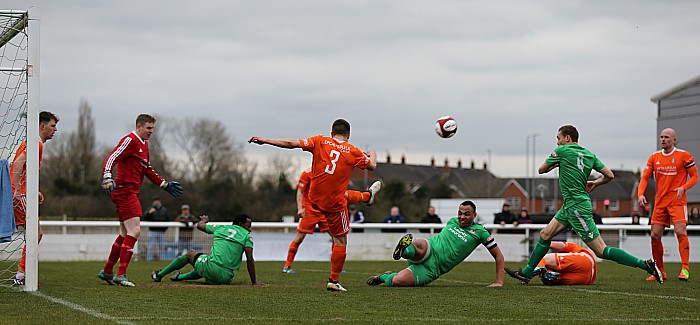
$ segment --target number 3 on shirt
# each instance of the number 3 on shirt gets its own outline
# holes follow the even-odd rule
[[[334,174],[336,168],[336,164],[340,157],[340,152],[333,150],[332,149],[329,155],[331,159],[331,165],[327,165],[325,169],[325,172],[329,174]]]

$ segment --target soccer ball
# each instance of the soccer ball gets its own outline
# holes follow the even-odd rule
[[[435,130],[438,136],[445,138],[449,138],[453,136],[457,131],[457,123],[452,117],[448,116],[443,116],[438,119],[435,125]]]

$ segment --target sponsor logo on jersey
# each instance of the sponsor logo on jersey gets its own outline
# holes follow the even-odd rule
[[[675,164],[675,158],[672,158],[671,161],[672,164]]]

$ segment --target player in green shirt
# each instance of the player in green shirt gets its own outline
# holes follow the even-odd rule
[[[201,216],[196,228],[214,236],[213,244],[210,255],[194,252],[190,252],[177,258],[161,271],[153,271],[151,275],[154,282],[159,282],[168,274],[174,271],[175,273],[170,279],[174,281],[193,280],[204,278],[206,284],[228,284],[234,279],[234,272],[241,267],[243,252],[246,256],[248,273],[253,286],[261,286],[265,284],[256,281],[256,275],[253,254],[253,242],[250,235],[252,220],[246,214],[239,214],[234,217],[232,225],[206,225],[210,218],[206,215]],[[180,274],[179,270],[189,263],[194,267],[194,271],[184,274]]]
[[[521,270],[505,269],[510,276],[520,280],[522,284],[527,284],[533,276],[533,271],[539,262],[546,254],[550,247],[551,239],[567,229],[576,232],[586,245],[593,250],[597,257],[614,261],[621,264],[642,269],[653,275],[659,283],[664,283],[654,260],[650,259],[645,261],[633,256],[621,249],[607,246],[600,235],[592,216],[592,205],[588,193],[594,190],[598,186],[608,183],[614,178],[614,174],[592,153],[578,144],[579,133],[575,127],[570,125],[565,125],[559,128],[557,135],[557,147],[539,168],[538,173],[544,174],[559,166],[559,181],[564,204],[549,223],[540,233],[540,237],[529,259],[527,266]],[[604,175],[592,181],[587,181],[592,169]]]
[[[480,245],[484,245],[492,255],[496,263],[496,282],[489,287],[499,287],[503,285],[504,277],[503,269],[504,258],[492,235],[482,226],[473,222],[477,216],[475,204],[471,201],[464,201],[459,205],[458,217],[450,219],[446,225],[438,235],[428,238],[418,238],[414,240],[412,235],[408,234],[402,237],[395,249],[393,256],[395,260],[402,258],[408,259],[409,266],[397,273],[388,272],[368,278],[367,284],[375,286],[384,283],[388,286],[424,286],[434,281],[461,263]]]

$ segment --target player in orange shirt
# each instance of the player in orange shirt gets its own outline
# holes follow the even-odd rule
[[[688,218],[686,191],[698,182],[698,171],[693,157],[689,152],[675,147],[676,139],[675,129],[667,128],[660,133],[660,142],[662,150],[653,153],[649,159],[645,168],[638,187],[638,204],[646,208],[647,200],[644,194],[649,180],[653,173],[656,183],[656,197],[651,220],[651,245],[653,258],[655,259],[664,279],[667,277],[664,269],[662,236],[664,229],[672,224],[677,237],[682,266],[678,279],[682,281],[687,281],[689,277],[689,256],[690,247],[686,229]],[[646,281],[654,281],[653,277],[649,277]]]
[[[353,168],[376,170],[376,153],[370,149],[366,154],[353,145],[347,142],[350,136],[350,125],[345,119],[336,119],[332,125],[331,137],[319,135],[304,139],[267,139],[255,136],[249,139],[248,143],[267,144],[286,149],[299,148],[312,153],[311,187],[309,189],[309,200],[312,206],[317,209],[326,217],[334,245],[331,256],[331,271],[326,290],[333,291],[347,291],[338,282],[346,257],[347,234],[350,230],[350,223],[347,211],[347,200],[345,196],[351,173]]]
[[[539,275],[542,281],[546,285],[586,285],[595,283],[597,272],[597,264],[594,256],[591,252],[576,244],[568,242],[550,242],[550,248],[557,251],[556,253],[548,253],[539,263],[533,272],[533,275]]]
[[[26,140],[20,146],[17,151],[10,169],[10,173],[12,178],[14,216],[17,227],[26,227],[26,161],[27,157],[26,150]],[[43,143],[53,138],[54,135],[57,130],[58,117],[52,113],[43,110],[39,115],[39,168],[41,168],[41,163],[43,155]],[[25,281],[26,251],[26,246],[24,246],[16,275],[14,281],[17,285],[24,285]],[[38,240],[41,241],[43,233],[39,224],[38,231]],[[39,204],[42,204],[44,200],[43,194],[39,191]]]
[[[296,199],[298,211],[297,214],[300,218],[296,236],[291,242],[289,247],[285,264],[282,270],[283,273],[290,274],[296,273],[291,267],[299,247],[307,234],[313,234],[317,224],[321,233],[329,231],[328,223],[323,214],[312,206],[308,198],[308,188],[311,183],[311,167],[302,172],[297,184],[297,194]],[[364,192],[349,190],[348,189],[345,196],[349,204],[360,202],[366,202],[368,206],[373,204],[376,193],[381,189],[381,183],[377,181],[370,186],[368,191]]]

